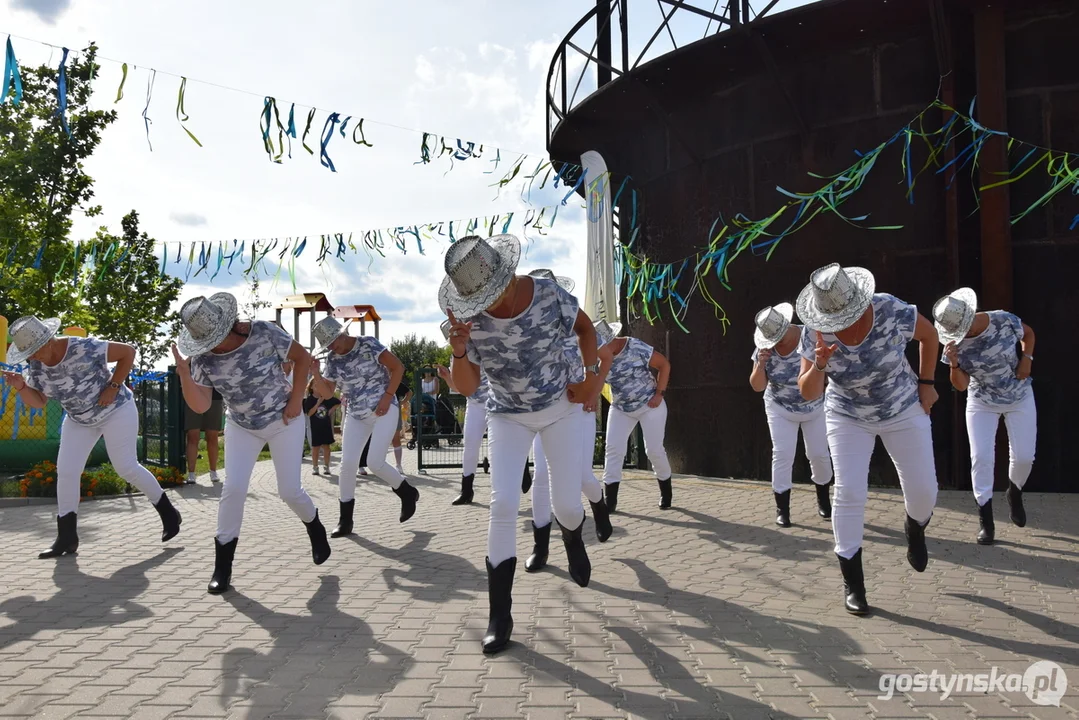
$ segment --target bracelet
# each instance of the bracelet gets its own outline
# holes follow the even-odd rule
[[[454,353],[452,358],[459,359],[464,359],[467,355],[467,351],[466,353],[459,356]]]
[[[919,379],[917,384],[923,385],[927,385],[931,386],[935,385],[935,380],[929,379]]]
[[[1034,360],[1034,357],[1031,355],[1024,353],[1023,352],[1023,357],[1032,361]]]
[[[813,363],[813,367],[817,372],[824,373],[826,370],[827,365],[823,368],[818,367],[815,361]]]

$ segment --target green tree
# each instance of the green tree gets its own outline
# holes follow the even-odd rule
[[[390,348],[391,352],[400,359],[405,368],[405,380],[416,394],[420,388],[413,387],[415,372],[421,368],[439,364],[448,366],[451,358],[451,351],[448,345],[435,342],[426,338],[420,338],[415,334],[408,334],[401,340],[392,341]]]
[[[154,239],[139,230],[138,214],[133,210],[122,219],[123,236],[112,236],[103,228],[97,233],[93,255],[98,262],[86,265],[83,297],[93,316],[93,331],[102,338],[136,346],[140,368],[149,369],[168,352],[170,340],[178,333],[179,313],[171,310],[184,284],[179,278],[161,275]]]
[[[67,123],[71,136],[63,130],[57,104],[58,67],[21,68],[24,96],[18,105],[7,102],[0,106],[0,313],[10,318],[31,313],[46,316],[62,316],[66,323],[87,324],[89,315],[79,302],[81,276],[73,261],[74,246],[68,241],[73,218],[78,211],[89,217],[100,215],[101,207],[90,204],[93,198],[93,180],[85,171],[83,163],[96,149],[104,129],[116,119],[115,111],[89,110],[91,80],[97,75],[96,47],[93,43],[85,50],[67,59]]]
[[[262,297],[260,289],[260,280],[259,275],[260,271],[256,270],[251,274],[249,286],[250,301],[241,305],[241,317],[252,319],[258,319],[258,315],[261,310],[270,308],[274,305],[271,301]]]

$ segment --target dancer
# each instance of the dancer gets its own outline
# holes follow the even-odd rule
[[[966,421],[971,451],[973,493],[979,507],[980,529],[976,539],[978,544],[989,545],[994,542],[995,530],[992,506],[996,432],[1002,417],[1007,430],[1010,456],[1008,498],[1011,522],[1021,528],[1027,524],[1022,492],[1034,462],[1037,428],[1037,413],[1030,376],[1035,342],[1034,331],[1013,314],[1003,311],[977,312],[977,296],[971,288],[962,288],[936,302],[933,311],[936,328],[944,347],[942,361],[950,366],[950,383],[960,392],[969,390],[966,405]],[[1016,344],[1022,345],[1022,357],[1017,357]]]
[[[323,369],[317,361],[313,366],[315,391],[322,397],[331,397],[339,384],[347,403],[347,413],[342,430],[342,453],[339,479],[340,521],[330,536],[335,538],[353,534],[356,478],[364,445],[370,440],[367,466],[370,472],[389,484],[401,502],[400,522],[405,522],[414,515],[419,494],[385,459],[400,416],[395,391],[404,373],[404,367],[398,358],[373,337],[352,337],[337,319],[328,316],[313,327],[313,334],[320,347],[320,352],[328,352]]]
[[[10,328],[12,343],[7,362],[13,365],[28,364],[23,373],[3,372],[4,382],[15,390],[24,405],[43,410],[50,399],[57,401],[64,411],[57,462],[57,537],[51,547],[39,554],[42,559],[74,554],[78,550],[77,515],[80,498],[80,478],[90,454],[99,439],[103,437],[110,460],[119,475],[144,493],[159,514],[162,524],[162,543],[172,538],[180,531],[181,516],[150,472],[137,460],[138,414],[131,390],[124,383],[133,366],[136,354],[132,346],[89,337],[57,337],[61,322],[55,318],[41,320],[34,315],[17,318]],[[108,364],[116,364],[111,373]]]
[[[217,472],[220,440],[219,438],[223,423],[223,397],[215,391],[212,396],[210,408],[206,413],[195,413],[185,402],[186,454],[188,473],[185,484],[196,484],[195,470],[198,457],[199,442],[203,434],[205,435],[211,482],[215,484],[220,482]]]
[[[765,409],[772,442],[772,485],[776,507],[776,525],[790,527],[790,503],[792,484],[792,470],[800,428],[811,470],[811,477],[816,489],[818,513],[824,519],[831,519],[831,503],[828,491],[832,483],[832,467],[828,448],[823,396],[808,402],[802,397],[798,384],[801,357],[798,352],[802,327],[791,323],[794,307],[788,303],[762,309],[755,317],[756,330],[754,336],[755,350],[751,358],[754,363],[749,382],[754,391],[764,393]]]
[[[279,495],[304,524],[311,544],[312,560],[320,566],[332,553],[316,507],[304,488],[300,477],[305,430],[302,414],[302,401],[311,356],[285,331],[271,322],[254,320],[239,322],[236,298],[225,291],[208,297],[199,296],[185,303],[180,312],[182,326],[179,338],[172,348],[184,398],[196,413],[208,409],[214,389],[223,395],[229,421],[225,439],[225,479],[219,503],[215,544],[215,568],[207,591],[212,594],[224,593],[229,587],[251,474],[262,448],[268,444],[275,470]],[[293,376],[290,383],[281,370],[283,361],[293,361]]]
[[[455,505],[465,505],[472,504],[474,500],[474,481],[483,439],[488,429],[488,419],[486,405],[489,393],[489,387],[486,375],[481,367],[479,387],[470,395],[466,396],[466,407],[463,427],[462,450],[462,481],[461,494],[450,504]],[[444,380],[451,391],[462,394],[454,383],[449,369],[440,365],[435,365],[438,375]],[[522,478],[522,492],[527,493],[532,485],[533,479],[526,462]],[[447,341],[450,339],[450,320],[445,320],[440,327]]]
[[[660,490],[660,509],[669,509],[672,503],[672,472],[664,446],[665,426],[668,412],[664,397],[670,374],[670,364],[666,357],[639,339],[616,337],[621,329],[620,323],[609,324],[601,320],[596,323],[601,368],[599,380],[601,388],[604,381],[611,386],[612,404],[607,418],[604,478],[607,508],[612,514],[616,510],[623,463],[629,437],[639,422],[643,431],[646,453],[653,467]]]
[[[521,495],[518,482],[535,435],[541,433],[546,447],[559,449],[549,455],[554,512],[566,547],[571,577],[581,586],[587,586],[592,570],[582,536],[584,513],[581,501],[581,444],[578,440],[580,408],[574,405],[590,398],[597,368],[595,334],[590,320],[570,294],[550,280],[515,275],[521,246],[513,235],[498,235],[486,240],[473,236],[460,239],[448,248],[444,262],[447,275],[439,291],[439,306],[449,315],[453,359],[451,373],[455,386],[467,397],[479,388],[481,367],[487,374],[492,486],[486,565],[488,576],[490,622],[482,643],[484,653],[497,652],[507,645],[512,629],[512,587],[516,564],[516,521]],[[579,341],[584,363],[589,366],[584,382],[572,384],[564,350],[575,334]]]
[[[308,383],[307,394],[303,402],[303,410],[309,421],[311,440],[313,473],[320,476],[319,465],[320,456],[323,460],[326,476],[331,475],[331,456],[332,446],[336,441],[334,433],[333,412],[335,408],[341,404],[340,400],[333,396],[323,399],[315,393],[313,377]]]
[[[846,610],[859,615],[869,613],[862,562],[862,546],[870,460],[877,436],[881,438],[899,474],[906,511],[907,562],[918,572],[924,571],[929,560],[924,531],[936,507],[937,487],[929,412],[938,397],[933,381],[938,338],[934,326],[911,305],[889,294],[875,293],[875,277],[866,269],[833,264],[815,271],[797,299],[797,314],[804,323],[800,351],[802,357],[799,385],[803,397],[810,402],[824,395],[828,440],[835,473],[833,524],[836,551],[844,581]],[[905,347],[913,340],[919,343],[919,371],[916,375],[905,356]]]
[[[535,482],[532,499],[534,547],[532,553],[525,561],[525,571],[532,573],[542,570],[546,565],[549,555],[549,543],[553,517],[551,507],[551,489],[549,471],[541,435],[537,434],[533,443],[533,454],[535,466]],[[613,530],[604,498],[603,485],[596,477],[592,469],[595,447],[596,425],[595,412],[601,387],[597,385],[594,396],[583,404],[579,419],[581,425],[580,436],[584,454],[581,472],[582,490],[589,502],[596,526],[597,539],[602,543],[609,539]],[[577,337],[572,337],[566,347],[567,361],[574,370],[571,374],[570,383],[584,381],[585,369]],[[556,276],[550,269],[537,269],[530,272],[528,276],[555,281],[570,294],[576,285],[571,278]]]

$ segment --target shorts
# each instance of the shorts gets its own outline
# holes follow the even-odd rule
[[[195,413],[185,402],[185,431],[198,430],[205,432],[221,432],[223,425],[223,397],[214,391],[209,410],[203,414]]]

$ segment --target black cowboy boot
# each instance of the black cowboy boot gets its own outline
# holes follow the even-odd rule
[[[862,563],[862,550],[860,547],[858,551],[850,560],[837,555],[840,565],[844,583],[845,608],[849,612],[856,615],[865,615],[869,613]]]
[[[238,537],[228,543],[222,544],[215,536],[215,565],[213,575],[208,587],[208,594],[220,594],[229,589],[234,557],[238,541]]]
[[[597,503],[589,502],[592,510],[596,528],[597,539],[602,543],[607,541],[613,533],[613,528],[610,519],[609,510],[603,498]]]
[[[581,523],[576,529],[570,530],[559,523],[568,559],[570,576],[580,587],[587,587],[590,578],[591,566],[582,536],[584,522],[583,517]]]
[[[790,517],[790,503],[791,489],[781,493],[773,493],[776,506],[776,524],[785,528],[791,526]]]
[[[992,500],[991,498],[984,504],[979,507],[980,530],[977,535],[977,544],[982,545],[993,545],[995,537],[995,525],[992,506]]]
[[[527,463],[526,463],[523,474],[522,481],[522,493],[527,494],[533,483],[533,478],[528,467]]]
[[[57,517],[57,538],[49,549],[39,553],[39,558],[43,559],[61,556],[65,554],[76,554],[79,543],[77,532],[77,514],[72,512],[62,516]]]
[[[610,515],[615,513],[618,500],[619,482],[605,484],[604,487],[606,504]]]
[[[501,650],[508,644],[513,627],[513,620],[511,615],[512,599],[512,588],[517,558],[512,557],[502,562],[497,568],[491,566],[490,560],[486,558],[490,612],[488,628],[482,640],[482,647],[485,654],[495,653]]]
[[[407,480],[402,480],[401,484],[393,492],[398,495],[401,500],[401,512],[399,521],[403,523],[409,519],[415,514],[416,506],[419,496],[418,490],[409,484]]]
[[[830,495],[830,489],[835,480],[823,485],[818,484],[815,486],[818,506],[818,513],[822,519],[831,519],[832,515],[832,505]]]
[[[928,563],[928,553],[925,536],[925,526],[920,525],[907,515],[905,525],[905,532],[908,544],[907,559],[912,568],[919,572],[924,572]]]
[[[312,556],[314,564],[319,565],[323,564],[331,555],[331,548],[328,542],[326,530],[319,517],[317,509],[316,516],[312,521],[304,523],[311,542],[312,550]]]
[[[1024,527],[1026,523],[1026,515],[1023,503],[1023,490],[1018,487],[1013,483],[1009,481],[1009,486],[1007,492],[1007,496],[1010,508],[1010,517],[1013,524],[1019,527]]]
[[[474,495],[473,485],[475,476],[473,473],[462,477],[461,486],[461,493],[452,503],[452,505],[465,505],[473,503]]]
[[[165,542],[174,537],[179,533],[182,520],[180,513],[173,507],[166,493],[163,493],[157,504],[154,505],[161,519],[163,528],[162,533],[162,542]]]
[[[340,508],[340,514],[339,523],[331,533],[331,537],[336,538],[351,535],[353,532],[354,522],[353,522],[355,503],[355,499],[346,502],[342,501],[339,502]]]
[[[660,489],[660,493],[661,497],[659,505],[659,509],[670,509],[672,502],[672,489],[671,478],[657,481]]]
[[[549,546],[552,522],[542,527],[537,527],[533,521],[534,548],[532,553],[527,559],[525,563],[525,570],[530,573],[537,572],[543,569],[546,565],[549,554]]]

